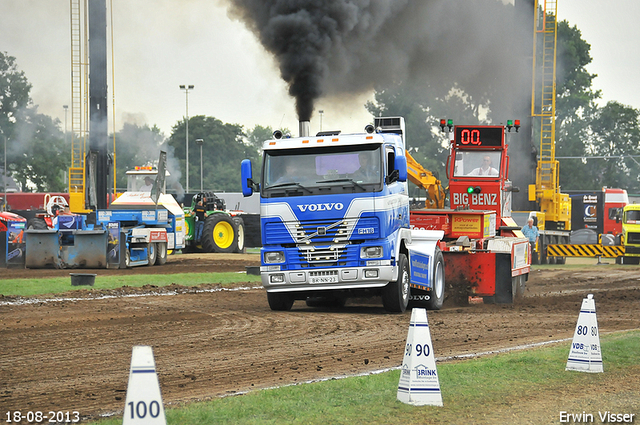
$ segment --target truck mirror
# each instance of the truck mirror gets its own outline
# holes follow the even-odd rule
[[[407,180],[407,160],[405,156],[396,156],[394,162],[394,167],[398,172],[398,181],[402,182],[406,182]]]
[[[252,195],[254,190],[259,190],[259,185],[253,181],[252,174],[252,164],[250,159],[244,159],[241,163],[241,178],[242,190],[243,196],[247,197]]]

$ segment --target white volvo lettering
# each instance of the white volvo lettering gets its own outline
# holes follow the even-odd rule
[[[321,204],[308,204],[298,205],[299,210],[302,212],[306,212],[307,210],[312,212],[321,211],[342,210],[345,206],[341,203],[325,203]]]

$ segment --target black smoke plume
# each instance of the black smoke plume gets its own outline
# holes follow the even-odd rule
[[[431,85],[441,85],[446,92],[456,85],[472,97],[486,93],[487,87],[498,84],[505,84],[505,94],[524,89],[524,95],[530,90],[530,79],[525,78],[518,87],[508,87],[520,73],[512,65],[519,60],[518,52],[514,52],[514,37],[508,30],[514,27],[514,7],[499,0],[227,0],[230,5],[229,13],[232,17],[242,20],[257,36],[262,44],[277,60],[282,78],[289,84],[289,94],[295,98],[299,120],[309,120],[312,114],[315,100],[323,96],[341,96],[387,87],[393,83],[428,80]],[[518,48],[531,49],[531,43],[527,42]],[[532,31],[531,27],[523,29],[524,34],[530,35]]]

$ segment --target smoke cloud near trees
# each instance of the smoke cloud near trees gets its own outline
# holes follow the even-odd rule
[[[311,0],[228,0],[230,17],[243,21],[257,36],[264,48],[276,58],[282,78],[287,82],[290,94],[295,100],[299,120],[310,120],[316,99],[327,96],[338,97],[362,93],[400,82],[425,81],[442,91],[436,95],[444,96],[454,87],[460,88],[471,101],[491,103],[491,109],[504,108],[504,100],[486,100],[487,93],[493,92],[497,86],[504,86],[505,98],[514,98],[530,91],[531,78],[520,74],[522,48],[531,50],[531,43],[517,33],[531,37],[531,26],[519,31],[514,12],[514,6],[498,0],[341,0],[333,1]]]

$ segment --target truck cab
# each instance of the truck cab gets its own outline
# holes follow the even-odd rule
[[[621,217],[625,206],[629,204],[629,199],[626,189],[610,188],[603,188],[604,196],[604,201],[603,234],[610,234],[614,236],[619,236],[622,232],[622,222]]]
[[[623,207],[622,220],[622,225],[624,252],[623,263],[628,264],[640,264],[640,204],[630,204]]]
[[[447,165],[447,176],[449,180],[450,208],[457,209],[490,210],[496,212],[496,226],[502,226],[502,220],[511,217],[512,193],[513,187],[509,177],[509,157],[507,153],[508,147],[505,138],[505,126],[458,126],[454,127],[453,133],[454,137],[451,141],[451,152]]]
[[[529,243],[511,216],[512,192],[516,190],[509,179],[508,134],[519,127],[508,122],[507,126],[461,125],[454,126],[451,120],[441,120],[441,130],[448,129],[450,140],[450,153],[446,166],[449,188],[450,209],[416,209],[411,211],[411,229],[443,230],[444,234],[439,244],[444,259],[447,288],[452,288],[451,295],[457,304],[467,304],[469,299],[482,297],[484,302],[509,303],[523,295],[531,263],[531,251]],[[422,296],[422,289],[412,287],[412,295]],[[434,296],[427,291],[426,296]]]
[[[343,135],[338,132],[325,132],[312,136],[302,133],[300,138],[284,138],[280,132],[263,144],[263,165],[260,185],[253,180],[251,162],[245,159],[242,164],[243,195],[248,196],[258,190],[261,197],[261,229],[262,235],[261,274],[270,307],[274,310],[290,310],[295,300],[306,300],[309,306],[315,300],[341,305],[348,296],[381,295],[385,309],[394,312],[405,311],[409,298],[409,282],[408,245],[411,241],[405,148],[402,131],[384,133],[369,125],[364,133]],[[398,117],[396,122],[404,124],[404,120]]]

